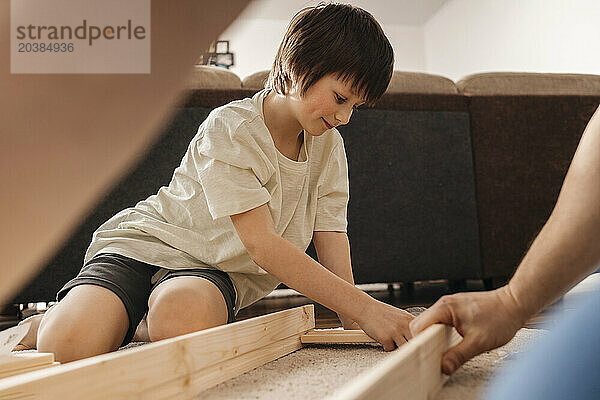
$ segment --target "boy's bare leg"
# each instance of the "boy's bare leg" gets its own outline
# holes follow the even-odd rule
[[[223,295],[217,286],[208,280],[198,277],[185,277],[170,278],[157,286],[152,293],[149,299],[149,308],[147,320],[149,338],[152,342],[226,324],[228,319],[228,309]]]
[[[55,359],[62,363],[68,362],[116,350],[123,341],[129,326],[129,318],[124,305],[118,296],[108,289],[93,285],[81,285],[73,288],[61,301],[46,312],[40,322],[37,334],[37,349],[41,352],[51,352],[55,354]]]
[[[36,349],[38,329],[44,314],[37,314],[29,317],[20,322],[19,325],[27,323],[32,323],[27,334],[17,346],[12,350],[14,351],[31,350]],[[146,315],[140,322],[137,327],[134,335],[131,342],[151,342],[149,335]]]

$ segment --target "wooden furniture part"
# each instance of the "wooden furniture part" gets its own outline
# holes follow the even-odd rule
[[[201,391],[301,348],[300,336],[315,327],[314,305],[307,305],[266,315],[125,350],[97,356],[65,364],[45,370],[31,372],[0,380],[0,399],[99,399],[191,399]]]
[[[439,324],[431,326],[404,345],[393,352],[395,353],[374,368],[355,379],[353,383],[339,390],[329,400],[389,399],[393,398],[417,400],[427,400],[433,398],[440,389],[447,378],[441,371],[441,356],[449,348],[460,342],[461,337],[454,328]]]
[[[54,362],[54,353],[49,353],[22,352],[24,353],[13,353],[6,355],[0,356],[0,379],[53,366],[60,364]]]
[[[361,330],[351,330],[329,329],[320,329],[318,330],[312,330],[301,336],[301,340],[302,344],[315,344],[338,343],[378,343]]]
[[[53,362],[47,364],[32,366],[28,368],[24,368],[19,370],[9,371],[7,371],[0,373],[0,379],[7,378],[13,376],[20,375],[26,373],[43,369],[55,366],[62,364],[58,362]]]
[[[154,343],[6,378],[0,380],[0,399],[97,399],[116,398],[139,399],[193,399],[202,391],[301,348],[303,343],[362,343],[375,342],[362,331],[315,330],[314,305],[306,305]],[[430,327],[401,347],[377,366],[334,394],[330,399],[345,400],[392,398],[426,400],[434,397],[447,378],[441,371],[441,357],[446,350],[460,341],[461,337],[454,328],[438,324]],[[48,365],[52,365],[53,355],[21,355],[31,365],[42,360]]]

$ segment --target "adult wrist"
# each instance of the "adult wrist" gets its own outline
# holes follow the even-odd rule
[[[498,289],[497,288],[498,294],[503,305],[508,309],[511,316],[519,325],[519,327],[523,326],[528,319],[534,315],[537,311],[535,306],[531,305],[529,299],[522,297],[519,292],[515,290],[510,283]]]

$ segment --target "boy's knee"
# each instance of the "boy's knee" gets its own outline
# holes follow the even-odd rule
[[[116,332],[98,330],[94,325],[90,325],[88,321],[82,320],[81,315],[77,315],[77,311],[65,308],[59,303],[46,313],[40,324],[37,335],[37,348],[39,352],[47,352],[54,353],[56,361],[64,363],[81,359],[116,350],[123,339],[120,326],[118,335],[111,335]]]
[[[149,338],[153,342],[221,325],[227,323],[227,309],[222,307],[218,299],[213,299],[190,288],[181,287],[162,292],[154,298],[148,312],[147,322]]]
[[[37,339],[37,351],[44,352],[54,353],[56,361],[63,363],[86,357],[81,351],[84,337],[84,333],[74,324],[62,324],[54,318],[49,315],[44,317],[38,330]]]

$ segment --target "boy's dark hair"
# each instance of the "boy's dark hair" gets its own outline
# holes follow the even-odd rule
[[[300,95],[304,95],[310,86],[328,74],[337,74],[338,78],[351,82],[351,88],[371,106],[386,90],[392,75],[394,58],[392,47],[380,26],[371,14],[360,8],[344,4],[321,4],[314,7],[305,8],[296,14],[290,23],[279,48],[266,85],[281,94],[285,94],[295,79],[299,84]]]

